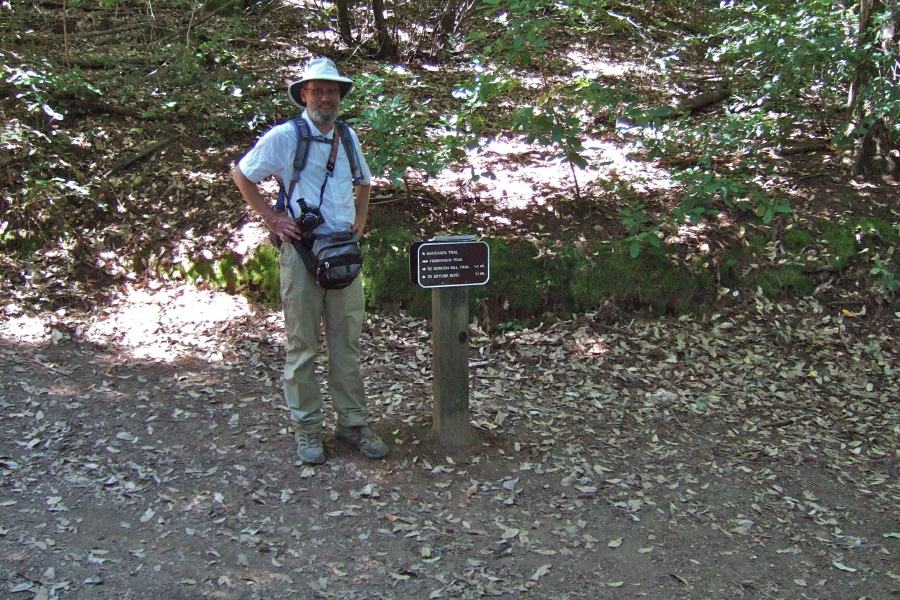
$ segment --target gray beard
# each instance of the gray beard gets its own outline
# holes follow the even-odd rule
[[[313,123],[320,125],[327,125],[332,123],[336,120],[337,112],[336,110],[331,112],[324,112],[314,109],[310,109],[307,111]]]

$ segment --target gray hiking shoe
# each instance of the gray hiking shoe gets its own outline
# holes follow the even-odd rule
[[[335,430],[335,436],[337,440],[356,446],[367,458],[378,459],[383,458],[388,452],[388,448],[384,442],[367,426],[346,427],[338,425]]]
[[[297,454],[301,461],[308,464],[320,464],[326,462],[326,457],[322,443],[318,434],[305,432],[298,432],[294,434],[297,445]]]

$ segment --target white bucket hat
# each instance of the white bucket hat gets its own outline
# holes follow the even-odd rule
[[[350,92],[353,87],[353,81],[340,75],[335,64],[332,60],[325,58],[317,58],[309,61],[301,79],[290,83],[288,86],[288,94],[292,101],[298,106],[305,108],[307,104],[302,101],[300,92],[302,87],[305,82],[313,80],[324,80],[338,82],[340,89],[340,98],[342,99]]]

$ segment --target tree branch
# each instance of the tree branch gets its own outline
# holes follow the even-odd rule
[[[131,157],[127,158],[113,166],[105,175],[105,177],[110,177],[123,171],[135,163],[150,155],[159,149],[177,139],[177,136],[171,136],[161,140],[155,141]]]
[[[99,100],[73,96],[59,98],[87,114],[112,114],[135,118],[142,118],[141,113],[135,109],[117,106]]]
[[[823,150],[830,149],[829,141],[824,140],[811,140],[788,147],[783,147],[775,153],[768,155],[764,155],[759,158],[764,161],[769,161],[784,157],[793,156]],[[695,165],[705,157],[702,155],[688,155],[690,156],[663,158],[657,161],[657,166],[671,166],[675,167],[682,166]],[[709,159],[712,164],[722,165],[727,164],[731,164],[740,159],[740,157],[734,156],[729,157],[714,157]]]

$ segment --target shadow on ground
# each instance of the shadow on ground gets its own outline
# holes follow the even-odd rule
[[[26,339],[15,339],[9,321],[3,331],[0,460],[0,553],[5,591],[15,598],[134,599],[346,598],[350,599],[497,598],[885,598],[900,591],[897,462],[898,455],[897,346],[884,323],[859,322],[808,304],[777,305],[760,301],[703,322],[685,318],[610,327],[589,316],[536,329],[488,336],[474,329],[471,350],[471,415],[479,440],[466,449],[441,447],[430,436],[431,391],[428,323],[400,317],[370,316],[365,330],[365,369],[376,431],[393,447],[386,461],[370,461],[326,435],[327,465],[316,468],[296,464],[286,411],[280,405],[280,327],[278,313],[253,312],[222,321],[168,322],[162,305],[152,337],[171,341],[168,357],[138,358],[141,342],[125,347],[109,326],[107,343],[92,334],[99,322],[86,316],[81,325],[44,322]],[[178,296],[160,292],[163,305]]]

